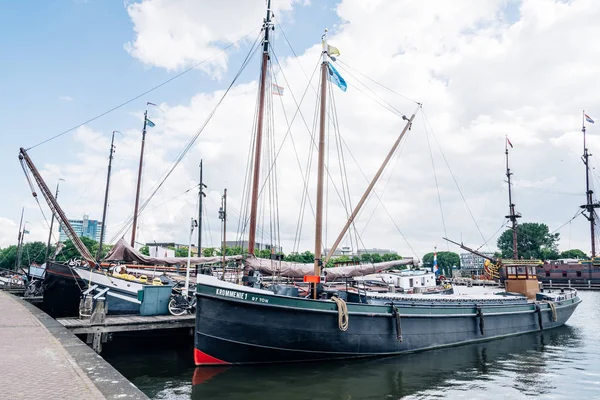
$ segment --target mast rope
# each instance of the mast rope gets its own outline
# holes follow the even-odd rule
[[[461,197],[469,214],[479,233],[485,244],[486,240],[481,229],[474,216],[463,193],[453,172],[443,151],[424,110],[421,108],[424,120],[429,127],[432,135],[436,144],[437,144],[438,148],[454,182]],[[491,249],[487,246],[489,251],[491,252]]]
[[[374,188],[369,197],[364,204],[368,203],[372,195],[374,195],[378,201],[378,202],[381,207],[386,213],[403,239],[414,255],[418,258],[418,255],[391,215],[391,214],[383,202],[381,197]],[[342,142],[346,148],[349,154],[353,160],[366,182],[369,183],[370,181],[364,172],[348,145],[342,137]],[[364,207],[356,217],[357,220],[364,210]],[[407,136],[409,133],[407,131]]]
[[[375,92],[352,74],[352,73],[342,66],[338,64],[338,65],[343,72],[351,77],[356,80],[356,82],[365,87],[365,89],[372,93],[377,99],[374,98],[361,89],[358,85],[353,86],[353,88],[360,92],[366,97],[370,99],[392,113],[401,117],[406,115],[388,102],[385,99]]]
[[[98,119],[132,102],[148,94],[182,76],[193,70],[208,61],[216,57],[222,53],[235,46],[256,31],[258,29],[254,29],[230,44],[226,46],[219,51],[192,66],[176,75],[147,90],[140,94],[122,103],[87,120],[49,138],[26,149],[28,151],[64,135],[82,126]]]
[[[188,152],[192,147],[200,135],[204,130],[215,114],[217,110],[224,100],[247,65],[258,48],[257,43],[259,43],[259,37],[258,35],[255,41],[235,76],[217,103],[201,126],[188,142],[179,154],[173,164],[154,188],[148,198],[146,198],[140,206],[138,214],[142,212],[156,193],[163,185],[167,179],[183,159]],[[133,215],[131,215],[130,219],[114,236],[111,242],[122,236],[130,227],[133,219]]]
[[[567,221],[551,232],[550,233],[550,234],[554,234],[555,233],[578,217],[578,216],[583,214],[584,210],[577,210],[577,211],[574,216]]]
[[[343,65],[359,74],[363,76],[377,85],[411,102],[416,104],[420,104],[420,103],[403,95],[400,93],[380,83],[371,78],[339,59],[337,59],[337,63]]]
[[[439,206],[444,233],[444,237],[448,237],[447,232],[441,198],[436,169],[433,154],[431,145],[428,131],[423,117],[422,121],[429,152],[436,188]],[[449,244],[446,240],[447,250],[450,251]]]

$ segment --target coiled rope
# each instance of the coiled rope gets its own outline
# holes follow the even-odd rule
[[[346,302],[342,299],[336,296],[332,296],[331,299],[336,303],[338,311],[338,324],[340,331],[347,331],[349,323],[349,315],[347,306]]]

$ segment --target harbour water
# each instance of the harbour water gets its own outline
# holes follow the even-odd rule
[[[385,359],[307,364],[195,369],[193,365],[191,340],[179,340],[183,345],[145,348],[143,352],[134,348],[104,354],[105,358],[152,399],[241,399],[245,400],[280,399],[290,400],[315,399],[349,400],[360,399],[427,399],[431,398],[470,399],[523,399],[533,397],[544,399],[600,398],[600,344],[598,340],[600,329],[600,292],[579,292],[583,301],[566,326],[548,331],[481,343],[394,357]]]

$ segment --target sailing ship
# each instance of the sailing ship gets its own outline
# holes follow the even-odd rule
[[[574,290],[538,293],[534,263],[507,262],[507,291],[516,292],[520,295],[412,297],[390,300],[382,304],[346,302],[343,288],[332,294],[322,291],[322,267],[333,253],[357,215],[405,133],[410,128],[416,112],[409,118],[405,116],[406,125],[326,256],[322,255],[323,195],[327,83],[330,79],[339,86],[343,80],[330,63],[326,32],[322,41],[320,94],[315,242],[315,259],[311,274],[306,274],[303,281],[311,283],[311,296],[307,298],[280,294],[276,291],[226,282],[211,276],[198,275],[196,291],[197,301],[194,358],[197,366],[309,361],[392,355],[497,338],[558,327],[566,322],[581,301]],[[267,72],[269,68],[269,34],[272,26],[269,0],[263,26],[263,40],[258,115],[254,143],[255,149],[251,202],[247,270],[271,261],[253,257],[260,170],[260,151]],[[303,271],[310,266],[281,261],[281,268]]]
[[[591,258],[586,260],[563,259],[548,261],[539,267],[537,270],[539,280],[544,283],[561,284],[600,284],[600,263],[596,259],[596,229],[595,225],[598,218],[594,209],[600,208],[600,203],[594,197],[594,193],[590,183],[590,171],[589,158],[591,155],[588,150],[586,142],[586,120],[589,124],[595,122],[582,110],[583,155],[582,158],[586,171],[586,204],[581,205],[582,213],[589,222],[590,226]]]
[[[73,229],[60,206],[36,168],[25,149],[21,149],[19,157],[25,170],[29,170],[53,213],[82,257],[82,260],[72,260],[65,263],[48,260],[46,264],[43,297],[43,309],[53,317],[71,317],[80,315],[80,302],[85,296],[106,297],[106,309],[108,314],[147,314],[167,313],[167,305],[175,279],[182,279],[176,266],[186,265],[189,261],[195,265],[209,265],[223,262],[223,259],[215,257],[179,257],[161,258],[144,256],[137,251],[122,238],[115,245],[101,263],[102,242],[104,235],[114,144],[115,131],[113,130],[108,168],[103,213],[103,221],[98,253],[94,258]],[[148,121],[146,109],[141,149],[139,174],[141,174],[146,128]],[[143,293],[151,293],[154,299],[158,298],[158,307],[144,307],[146,297]],[[136,193],[135,209],[134,214],[138,214],[140,180],[142,175],[138,175],[138,189]],[[240,261],[240,256],[227,256],[224,261]],[[131,243],[135,243],[135,216]],[[32,183],[29,179],[34,197],[38,197]]]

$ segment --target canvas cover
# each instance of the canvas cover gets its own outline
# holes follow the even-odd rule
[[[146,256],[137,251],[126,242],[124,238],[121,238],[110,251],[104,261],[121,261],[129,263],[135,263],[145,265],[186,265],[188,258],[186,257],[168,257],[162,258]],[[201,264],[210,264],[219,263],[222,261],[222,257],[191,257],[190,261],[192,265]],[[242,259],[241,255],[235,256],[226,256],[226,261],[238,261]]]
[[[294,262],[278,261],[253,257],[248,257],[244,262],[246,268],[256,270],[266,275],[277,275],[292,278],[301,278],[306,275],[312,275],[314,270],[314,264],[298,263]],[[338,267],[324,268],[323,272],[328,281],[338,278],[360,276],[379,272],[401,266],[408,265],[417,265],[416,259],[404,259],[377,263]]]

